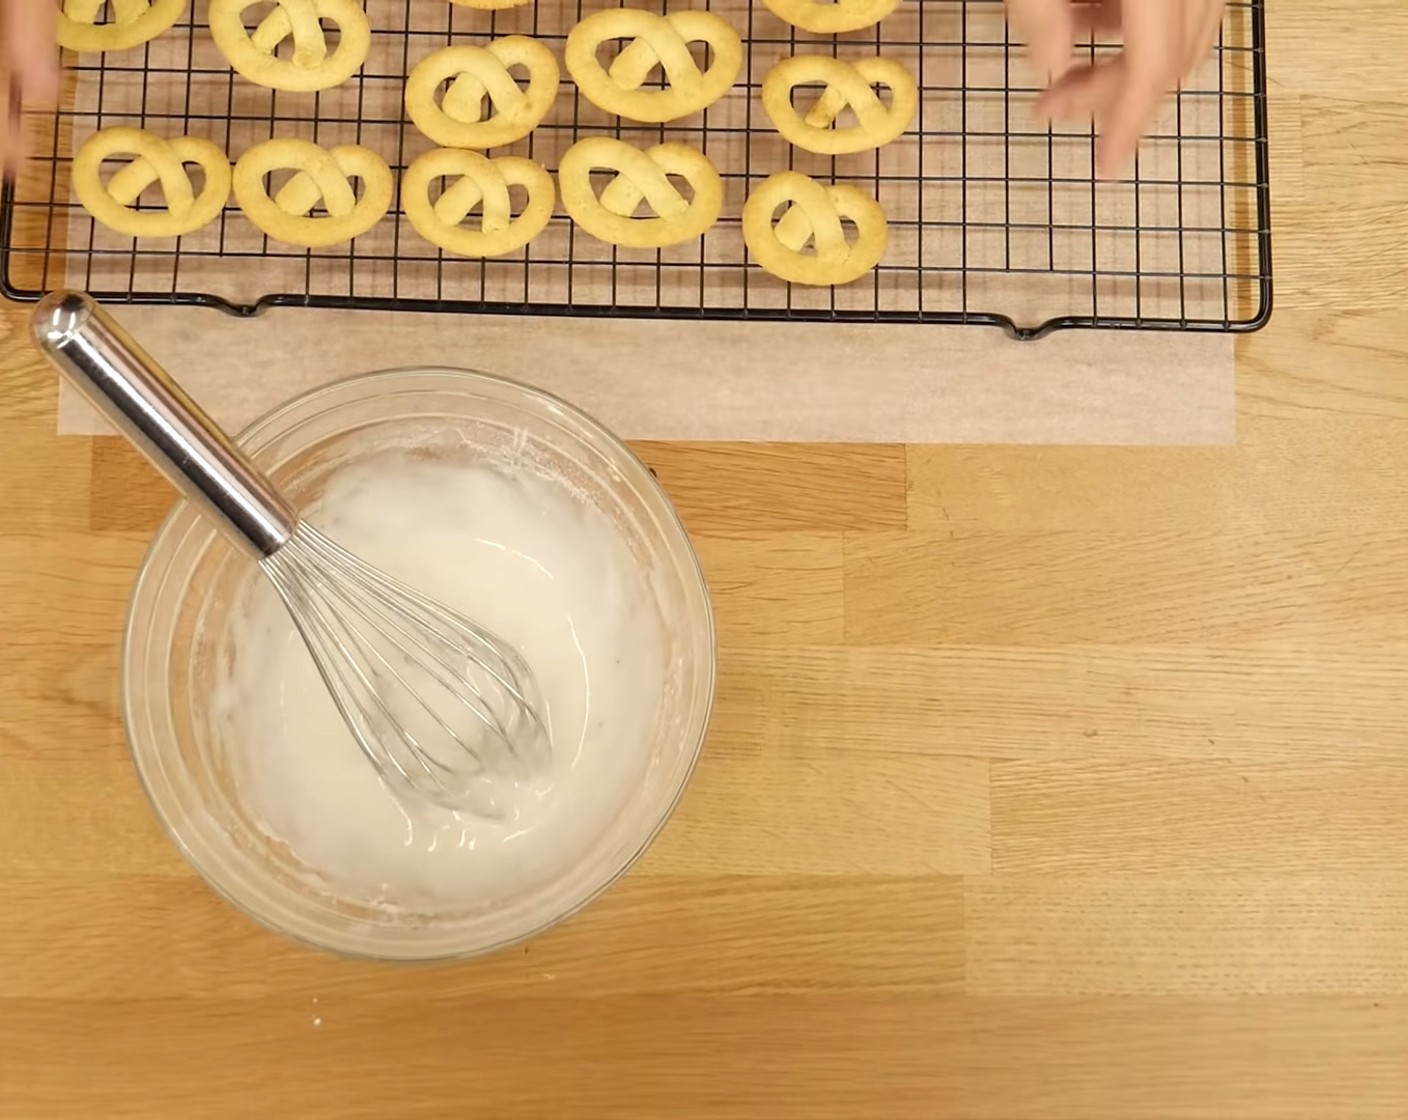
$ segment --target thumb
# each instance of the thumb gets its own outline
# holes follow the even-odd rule
[[[1026,40],[1031,57],[1043,80],[1051,81],[1063,74],[1070,68],[1074,41],[1074,15],[1070,0],[1008,0],[1008,17],[1019,37]]]
[[[0,0],[0,46],[7,68],[25,101],[54,101],[59,93],[59,70],[55,35],[56,9],[48,0]]]

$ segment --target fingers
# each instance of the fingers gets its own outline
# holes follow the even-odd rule
[[[52,102],[57,98],[59,90],[59,70],[55,39],[56,7],[45,0],[0,0],[0,52],[4,52],[2,62],[24,102]]]
[[[1052,80],[1064,74],[1071,64],[1074,41],[1074,15],[1070,0],[1008,0],[1008,18],[1018,36],[1026,41],[1032,60],[1038,71],[1047,80]]]
[[[1214,46],[1218,42],[1226,9],[1226,0],[1208,0],[1199,14],[1202,20],[1194,25],[1196,29],[1191,38],[1193,45],[1190,57],[1185,68],[1185,75],[1195,70],[1211,52]]]
[[[8,178],[18,174],[28,154],[29,140],[22,111],[25,106],[56,102],[59,92],[59,70],[55,38],[56,6],[46,0],[0,0],[0,171]]]
[[[1094,64],[1084,65],[1070,69],[1039,97],[1036,107],[1037,116],[1044,121],[1103,117],[1106,106],[1118,91],[1123,80],[1122,58],[1116,57]],[[1075,34],[1078,40],[1119,32],[1122,11],[1121,0],[1094,0],[1094,2],[1078,4],[1073,9]]]
[[[1104,0],[1074,8],[1074,33],[1079,37],[1119,30],[1125,47],[1120,55],[1069,70],[1042,95],[1037,104],[1038,115],[1046,119],[1095,118],[1101,132],[1096,154],[1099,175],[1112,178],[1122,174],[1152,123],[1162,100],[1201,63],[1217,40],[1227,0]]]
[[[17,89],[13,83],[0,76],[0,111],[0,174],[7,178],[13,178],[17,175],[27,156],[27,139],[20,111]]]
[[[1116,99],[1125,84],[1125,58],[1121,55],[1111,57],[1093,65],[1077,67],[1071,70],[1041,95],[1037,102],[1036,110],[1039,117],[1044,120],[1104,119],[1108,107]]]
[[[1101,174],[1107,176],[1118,175],[1132,158],[1163,97],[1177,87],[1182,75],[1185,54],[1184,4],[1177,0],[1142,0],[1138,3],[1124,5],[1122,30],[1124,38],[1122,81],[1117,93],[1106,106],[1097,153],[1097,164]]]
[[[1092,0],[1091,2],[1079,4],[1073,9],[1075,37],[1077,42],[1092,35],[1098,36],[1119,30],[1122,22],[1122,0]]]

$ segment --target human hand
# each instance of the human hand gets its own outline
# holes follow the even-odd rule
[[[51,0],[0,0],[0,172],[8,176],[16,174],[26,154],[26,144],[21,111],[24,106],[53,101],[58,95],[59,77],[55,32],[56,9]]]
[[[1037,112],[1045,120],[1096,119],[1100,134],[1096,166],[1104,177],[1118,176],[1129,163],[1164,97],[1175,90],[1202,61],[1216,42],[1227,0],[1008,0],[1008,13],[1015,30],[1029,43],[1033,63],[1051,83],[1038,101]],[[1090,65],[1074,65],[1074,46],[1090,34],[1118,33],[1123,39],[1123,52]]]

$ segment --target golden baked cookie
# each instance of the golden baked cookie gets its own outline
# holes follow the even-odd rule
[[[615,138],[595,136],[581,140],[561,156],[558,173],[559,190],[565,210],[588,234],[608,243],[635,248],[659,248],[688,241],[703,234],[717,220],[723,203],[723,183],[713,164],[701,151],[679,143],[664,143],[642,150]],[[606,170],[616,174],[598,197],[592,185],[592,171]],[[686,199],[670,181],[668,175],[683,177],[692,189],[693,199]],[[643,201],[652,215],[635,216]]]
[[[847,185],[826,185],[797,172],[785,171],[770,176],[749,195],[742,210],[742,232],[747,249],[764,271],[794,284],[828,286],[850,283],[874,269],[885,253],[888,242],[887,222],[879,203],[861,190]],[[848,242],[841,219],[849,220],[859,232],[855,243]]]
[[[59,46],[83,53],[126,49],[146,43],[170,29],[185,11],[187,0],[119,0],[111,0],[109,22],[100,24],[96,22],[104,7],[105,0],[65,0],[57,18],[56,35]]]
[[[377,225],[391,204],[394,179],[385,161],[373,151],[353,144],[325,149],[305,139],[275,138],[250,147],[236,163],[233,176],[233,191],[240,208],[254,225],[275,240],[306,247],[326,247],[355,238]],[[271,172],[286,169],[297,171],[272,198],[264,181]],[[327,215],[309,216],[320,201]],[[361,179],[361,199],[354,189],[352,179]]]
[[[741,37],[725,19],[706,11],[682,11],[663,16],[647,11],[619,8],[596,12],[577,23],[568,36],[564,56],[566,67],[587,100],[606,111],[637,122],[660,123],[674,120],[705,109],[726,93],[735,83],[744,58]],[[602,43],[628,39],[607,70],[597,56]],[[702,73],[689,48],[692,42],[707,43],[713,59]],[[666,81],[665,88],[641,88],[655,67],[662,68]]]
[[[796,27],[816,34],[831,35],[867,28],[881,21],[898,6],[898,0],[763,0],[769,10],[780,19]]]
[[[533,0],[450,0],[456,5],[476,10],[493,11],[503,10],[526,5],[533,2]]]
[[[276,5],[251,32],[246,29],[242,13],[260,0],[210,0],[208,21],[214,43],[235,71],[254,84],[283,91],[308,92],[330,89],[348,80],[364,63],[370,50],[372,29],[358,0],[276,0]],[[321,21],[337,24],[338,44],[330,55]],[[291,37],[293,42],[291,58],[283,59],[276,56],[277,47]]]
[[[192,233],[213,221],[222,211],[230,195],[232,178],[228,156],[209,140],[186,136],[166,139],[135,128],[112,127],[93,134],[81,147],[72,161],[72,186],[81,204],[99,223],[121,234],[136,237],[172,237]],[[166,199],[166,210],[136,210],[134,204],[144,190],[159,181]],[[135,157],[104,184],[100,170],[105,159],[125,155]],[[199,165],[204,181],[198,195],[194,189],[186,164]]]
[[[918,83],[904,66],[894,61],[878,57],[849,62],[822,55],[804,55],[783,59],[768,72],[762,84],[762,100],[765,111],[783,137],[801,149],[818,154],[839,155],[878,148],[900,136],[913,120],[918,106]],[[794,88],[811,84],[824,84],[823,91],[803,117],[793,104]],[[836,119],[849,107],[857,123],[843,127],[834,127]],[[876,84],[890,88],[891,101],[887,106],[874,91]]]
[[[413,161],[401,178],[401,205],[413,228],[429,242],[457,255],[478,258],[497,257],[524,247],[545,228],[553,213],[556,195],[552,177],[538,162],[518,157],[489,158],[475,151],[442,148],[426,152]],[[521,214],[513,217],[509,188],[519,185],[526,190],[527,202]],[[428,192],[435,179],[459,177],[431,204]],[[462,224],[477,206],[481,211],[477,229],[465,228]]]
[[[542,42],[516,35],[493,40],[485,46],[465,45],[445,47],[429,55],[412,69],[406,85],[405,102],[408,115],[417,128],[433,142],[446,147],[484,149],[510,144],[528,135],[542,120],[557,97],[561,75],[554,55]],[[528,70],[528,83],[524,89],[509,69],[520,65]],[[445,81],[451,82],[439,104],[434,96]],[[490,116],[483,116],[486,96],[490,104]]]

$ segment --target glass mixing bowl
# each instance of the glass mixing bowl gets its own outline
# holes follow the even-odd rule
[[[123,656],[123,711],[132,754],[151,803],[174,843],[214,889],[264,925],[306,943],[341,953],[378,959],[425,960],[480,954],[532,936],[575,912],[617,879],[642,854],[670,816],[691,775],[711,713],[715,679],[715,636],[708,594],[694,551],[672,505],[648,469],[612,434],[570,405],[535,389],[485,374],[421,368],[356,377],[300,397],[251,426],[239,443],[296,505],[313,501],[336,468],[388,448],[408,448],[418,455],[475,458],[496,450],[524,456],[564,477],[614,522],[634,557],[660,613],[665,669],[661,695],[641,698],[657,707],[652,747],[626,801],[565,871],[489,908],[408,908],[358,900],[303,868],[285,845],[263,832],[242,799],[232,754],[240,745],[222,741],[212,704],[225,620],[252,566],[192,504],[180,502],[159,530],[138,576],[127,623]]]

